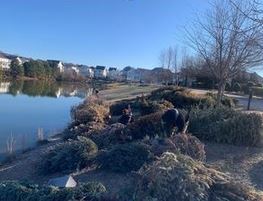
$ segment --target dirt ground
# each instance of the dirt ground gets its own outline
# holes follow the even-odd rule
[[[244,147],[228,145],[207,143],[205,147],[207,156],[207,163],[212,166],[212,167],[228,174],[232,177],[237,181],[253,186],[257,190],[263,191],[263,147]]]

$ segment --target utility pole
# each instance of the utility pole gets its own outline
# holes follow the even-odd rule
[[[248,103],[247,110],[250,110],[250,107],[253,96],[253,91],[251,87],[249,90],[249,96]]]

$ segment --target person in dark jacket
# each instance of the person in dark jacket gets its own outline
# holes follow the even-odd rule
[[[128,124],[133,122],[134,120],[132,112],[130,105],[128,105],[128,107],[123,110],[123,114],[122,115],[119,119],[118,122],[124,124],[124,125],[128,125]]]
[[[165,132],[166,136],[170,136],[172,131],[176,128],[176,133],[180,133],[183,132],[186,124],[186,121],[184,116],[181,112],[174,108],[166,111],[162,116],[162,121],[163,129]]]

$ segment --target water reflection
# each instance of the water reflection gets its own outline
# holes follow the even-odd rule
[[[78,84],[53,82],[35,81],[24,81],[20,80],[22,81],[4,82],[0,82],[0,94],[10,94],[14,96],[16,96],[20,94],[24,94],[32,97],[41,96],[58,98],[62,96],[65,97],[75,97],[84,98],[91,95],[94,87],[86,86],[83,84]]]
[[[74,84],[50,82],[28,81],[16,81],[12,82],[7,81],[3,82],[0,82],[0,158],[3,153],[12,151],[23,150],[34,145],[39,137],[39,130],[41,130],[41,136],[49,136],[63,130],[70,121],[70,108],[74,105],[79,104],[86,97],[91,95],[93,90],[93,86],[88,86],[84,84]]]

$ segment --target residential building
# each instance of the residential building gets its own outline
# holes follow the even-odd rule
[[[92,67],[88,67],[87,70],[87,76],[86,77],[90,78],[94,78],[94,74],[95,68],[91,66]]]
[[[13,59],[17,61],[19,65],[23,65],[24,63],[30,61],[28,59],[20,57],[15,57],[17,58]]]
[[[91,66],[91,67],[84,65],[79,65],[78,67],[80,71],[79,73],[84,77],[89,78],[93,78],[94,76],[94,67]]]
[[[150,74],[151,79],[151,83],[161,84],[166,83],[171,83],[173,82],[175,78],[175,74],[172,73],[171,70],[162,68],[163,67],[158,67],[151,70],[151,76]]]
[[[79,68],[76,66],[72,66],[71,69],[74,73],[79,74],[80,72]]]
[[[94,77],[98,79],[103,79],[107,77],[107,70],[105,66],[96,66],[94,73]]]
[[[47,61],[51,67],[54,67],[58,69],[60,73],[64,72],[65,68],[63,62],[62,61],[54,60],[47,60]]]
[[[139,68],[135,69],[131,69],[131,70],[127,72],[127,79],[126,79],[127,81],[136,82],[142,82],[151,83],[152,76],[151,75],[151,70],[147,69]]]
[[[9,70],[10,68],[11,62],[12,60],[8,58],[8,57],[1,53],[0,54],[0,68],[3,70]]]
[[[107,77],[112,80],[117,80],[119,77],[119,71],[118,73],[117,68],[113,67],[110,67],[108,71],[108,76]]]
[[[132,69],[128,71],[127,72],[126,76],[127,74],[126,80],[129,81],[134,82],[138,82],[142,81],[142,74],[140,70],[136,69]]]
[[[120,73],[120,76],[124,79],[122,80],[127,80],[127,75],[129,71],[134,70],[136,69],[130,66],[127,66],[124,68],[123,69]]]

